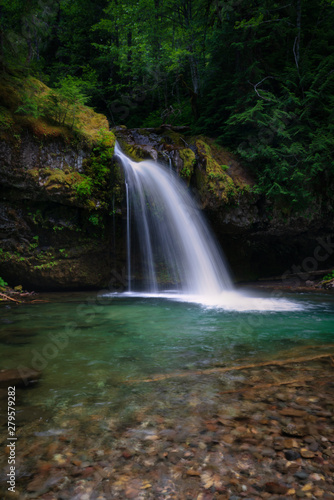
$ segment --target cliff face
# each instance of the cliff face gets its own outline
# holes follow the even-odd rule
[[[105,286],[110,278],[113,258],[111,250],[116,248],[112,236],[115,232],[110,228],[113,221],[117,226],[118,214],[112,214],[112,202],[121,198],[121,182],[118,169],[111,164],[115,139],[104,116],[98,115],[88,108],[81,108],[81,119],[90,130],[76,131],[53,125],[40,118],[15,115],[15,95],[19,91],[11,79],[5,90],[13,107],[6,108],[7,123],[0,121],[0,275],[13,286],[22,285],[28,289],[51,290],[99,288]]]
[[[60,289],[93,288],[105,286],[110,277],[111,263],[112,234],[110,213],[112,198],[110,192],[113,173],[110,169],[103,185],[95,189],[88,182],[84,172],[91,163],[92,148],[85,144],[70,145],[60,138],[40,141],[27,132],[15,143],[1,142],[0,147],[1,162],[0,167],[1,186],[0,191],[0,275],[14,285],[20,284],[31,289]]]

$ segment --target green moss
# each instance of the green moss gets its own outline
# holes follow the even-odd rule
[[[111,171],[111,160],[113,156],[114,150],[115,139],[113,135],[111,136],[109,132],[105,130],[100,130],[99,141],[93,149],[93,152],[89,160],[85,161],[85,173],[90,178],[92,185],[92,191],[105,191],[109,182]]]
[[[45,166],[27,169],[27,173],[33,183],[39,191],[43,188],[52,195],[56,194],[58,198],[75,205],[84,206],[90,210],[109,208],[111,186],[111,169],[116,137],[109,129],[108,121],[104,115],[96,113],[89,107],[78,104],[75,122],[64,126],[57,125],[47,113],[47,108],[44,101],[50,92],[49,88],[41,82],[31,77],[19,78],[5,74],[0,82],[0,138],[12,144],[17,148],[21,147],[21,137],[29,130],[38,142],[41,149],[51,140],[56,138],[63,140],[62,151],[67,147],[72,150],[77,148],[85,151],[86,160],[83,161],[84,173],[80,173],[68,166],[56,169]],[[42,221],[39,213],[32,222],[36,224]],[[90,157],[86,152],[91,151]]]
[[[77,196],[82,200],[87,200],[85,199],[91,198],[90,197],[92,193],[92,188],[93,188],[91,179],[82,176],[82,180],[73,184],[73,187],[76,192]]]
[[[179,151],[180,158],[182,159],[183,163],[183,167],[180,173],[180,176],[187,180],[189,182],[192,175],[194,171],[194,167],[196,163],[196,158],[195,154],[192,150],[188,148],[184,148]]]
[[[197,149],[204,162],[206,177],[206,184],[209,191],[216,197],[227,203],[233,202],[237,197],[240,191],[239,187],[235,185],[232,178],[226,173],[226,165],[220,165],[213,156],[211,148],[208,144],[199,138],[196,142]]]
[[[102,220],[102,215],[99,213],[92,213],[89,217],[89,221],[92,225],[97,226],[104,227],[103,218]]]
[[[51,261],[43,264],[33,266],[35,270],[40,270],[51,269],[57,265],[59,263],[55,261]]]
[[[125,154],[131,158],[133,160],[139,162],[144,160],[145,159],[149,158],[149,155],[142,149],[141,148],[134,145],[126,144],[125,142],[121,141],[122,148]]]
[[[94,180],[88,176],[77,172],[68,170],[64,171],[60,169],[52,169],[48,168],[40,169],[35,168],[28,170],[28,174],[33,178],[36,183],[42,178],[43,185],[47,191],[52,192],[52,191],[62,193],[68,198],[74,201],[77,199],[84,203],[89,208],[95,208],[97,202],[93,196],[97,193],[94,193]],[[37,214],[35,217],[36,221],[41,219]]]
[[[167,130],[169,131],[165,132],[162,138],[166,141],[164,142],[172,143],[174,146],[183,147],[185,146],[185,143],[181,134],[172,130]]]
[[[9,110],[2,106],[0,106],[0,131],[4,131],[9,129],[13,126],[14,122],[11,112]]]
[[[18,251],[13,252],[9,251],[5,251],[2,249],[0,249],[0,259],[2,263],[9,262],[20,262],[24,260],[26,260],[25,259],[22,254]]]

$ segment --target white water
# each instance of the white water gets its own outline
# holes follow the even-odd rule
[[[115,154],[123,165],[126,178],[127,208],[127,255],[129,282],[127,296],[155,297],[202,304],[209,307],[240,311],[290,311],[303,309],[302,305],[285,299],[254,297],[239,293],[235,291],[222,254],[202,215],[196,207],[184,184],[173,172],[156,162],[148,160],[137,163],[128,158],[116,143]],[[132,255],[136,256],[136,266],[139,259],[144,291],[134,291],[130,273],[136,267],[132,263]],[[139,252],[132,244],[135,239],[131,234],[130,227],[136,228]],[[166,290],[166,281],[173,290]]]
[[[129,191],[128,184],[126,181],[126,193],[127,215],[127,263],[128,287],[128,291],[131,291],[131,243],[130,222],[130,204]]]
[[[142,267],[145,275],[145,290],[149,292],[157,292],[165,288],[167,284],[159,285],[163,280],[158,278],[162,273],[177,291],[193,295],[215,296],[224,290],[234,288],[221,253],[202,216],[188,193],[186,188],[174,173],[154,161],[143,161],[139,163],[130,160],[116,144],[115,155],[120,159],[125,171],[127,188],[131,206],[131,212],[135,220],[135,226],[138,232]]]

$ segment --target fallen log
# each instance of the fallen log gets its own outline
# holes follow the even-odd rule
[[[271,360],[265,362],[241,365],[226,367],[220,367],[203,370],[199,370],[166,374],[161,374],[153,376],[147,379],[137,379],[139,380],[131,379],[125,382],[127,383],[148,383],[153,382],[160,381],[172,378],[182,378],[200,375],[208,375],[218,373],[223,373],[232,371],[237,370],[241,370],[260,367],[269,366],[280,366],[293,363],[299,363],[311,361],[323,358],[331,358],[333,355],[333,353],[328,353],[326,354],[320,354],[309,356],[305,356],[297,358],[291,358],[283,360]]]

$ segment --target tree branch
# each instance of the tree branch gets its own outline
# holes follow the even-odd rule
[[[276,78],[272,76],[268,76],[264,78],[261,81],[256,84],[252,84],[249,80],[248,82],[251,86],[252,85],[255,91],[260,98],[267,101],[272,101],[272,99],[267,98],[260,95],[258,90],[257,88],[261,83],[267,79],[274,79]]]
[[[3,293],[0,293],[0,295],[2,298],[3,296],[5,300],[9,300],[13,301],[17,303],[20,303],[20,301],[12,298],[7,295]]]

